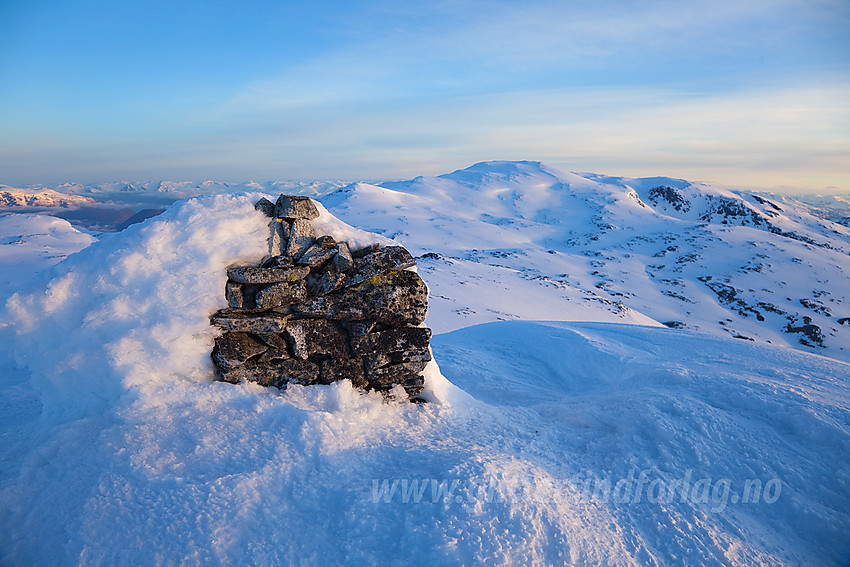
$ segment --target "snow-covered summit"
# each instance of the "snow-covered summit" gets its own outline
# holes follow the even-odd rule
[[[721,335],[791,346],[850,360],[850,229],[768,196],[730,190],[665,177],[631,178],[566,172],[539,162],[482,162],[445,175],[374,184],[356,183],[321,198],[348,222],[383,233],[418,251],[422,268],[433,283],[434,329],[447,330],[498,319],[540,319],[654,322]],[[465,283],[460,289],[452,282],[458,278]]]

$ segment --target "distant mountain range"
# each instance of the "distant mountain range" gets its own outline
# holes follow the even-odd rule
[[[43,187],[28,189],[21,189],[0,185],[0,208],[70,207],[96,203],[95,199],[89,197],[63,193]]]

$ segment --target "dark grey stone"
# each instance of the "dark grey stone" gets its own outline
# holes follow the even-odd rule
[[[281,256],[285,254],[288,245],[290,233],[290,223],[283,219],[276,218],[270,223],[271,235],[269,243],[270,245],[270,254],[273,256]]]
[[[312,201],[309,197],[280,195],[275,205],[275,215],[279,217],[290,219],[302,219],[311,220],[317,218],[319,214],[318,210]]]
[[[354,261],[349,248],[345,242],[340,242],[336,244],[337,252],[331,259],[333,269],[338,272],[344,272],[350,269],[354,266]]]
[[[310,276],[307,280],[307,289],[310,294],[316,296],[321,296],[344,286],[345,278],[345,274],[331,270],[327,270],[316,276]]]
[[[320,374],[320,368],[318,364],[310,361],[294,359],[281,361],[278,365],[278,369],[282,380],[286,383],[295,383],[305,385],[314,384],[319,382]]]
[[[265,198],[261,198],[255,205],[255,209],[263,213],[267,216],[272,217],[274,216],[274,212],[275,206],[272,202]]]
[[[366,378],[369,389],[382,390],[390,390],[395,384],[401,384],[410,395],[421,393],[424,385],[424,379],[420,374],[427,364],[426,362],[413,362],[396,364],[376,369],[366,373]]]
[[[321,382],[327,384],[340,380],[349,379],[354,387],[362,388],[367,385],[364,372],[363,361],[359,358],[331,358],[323,361],[321,365]]]
[[[406,351],[414,351],[427,348],[431,337],[431,330],[423,327],[403,327],[387,329],[383,331],[371,333],[351,338],[351,344],[352,354],[361,355],[377,353],[386,353]]]
[[[269,348],[265,343],[246,333],[236,332],[230,332],[216,337],[214,347],[211,355],[213,363],[220,372],[224,374],[243,364],[251,358],[262,354]]]
[[[376,324],[374,321],[363,320],[359,321],[351,321],[347,323],[348,334],[352,337],[358,337],[371,332],[375,328]]]
[[[252,361],[225,373],[219,373],[222,380],[235,383],[242,381],[256,382],[262,386],[284,388],[288,383],[311,384],[318,383],[320,376],[320,369],[318,365],[312,362],[293,359],[286,359],[282,360],[270,360],[258,363]]]
[[[237,309],[250,309],[253,305],[253,301],[246,301],[243,284],[236,283],[228,281],[226,284],[225,294],[229,307]]]
[[[284,282],[293,283],[305,278],[309,272],[309,268],[301,266],[287,267],[267,268],[259,267],[243,267],[227,269],[228,277],[231,282],[247,284],[264,284]]]
[[[290,350],[296,358],[304,359],[316,355],[325,355],[337,357],[346,357],[349,353],[346,336],[337,323],[324,319],[299,319],[290,321],[286,329]]]
[[[423,322],[427,313],[427,302],[428,290],[424,282],[416,273],[408,271],[392,271],[376,276],[356,286],[345,288],[320,297],[310,298],[291,307],[294,313],[315,317],[325,317],[338,320],[371,320],[395,326],[417,325]]]
[[[257,309],[266,310],[286,306],[303,300],[307,297],[305,281],[297,281],[293,283],[285,282],[272,284],[257,291],[255,299]]]
[[[417,349],[417,350],[370,354],[363,357],[366,370],[370,372],[380,368],[394,364],[417,362],[424,362],[426,363],[432,359],[429,348]]]
[[[276,333],[272,334],[259,334],[256,336],[273,350],[282,351],[287,354],[279,356],[279,358],[289,358],[288,343],[284,334],[280,333]]]
[[[353,259],[358,259],[363,257],[371,253],[380,249],[380,244],[375,243],[368,246],[355,250],[351,250],[351,252]]]
[[[262,262],[261,267],[266,268],[289,268],[294,266],[294,264],[289,256],[283,255],[278,256],[274,256],[268,257]]]
[[[211,317],[211,323],[219,327],[225,331],[242,332],[261,334],[270,334],[283,332],[287,325],[289,317],[284,315],[246,311],[220,310]]]
[[[415,259],[403,246],[388,246],[371,252],[364,256],[355,260],[353,268],[347,273],[346,286],[357,285],[375,276],[391,270],[401,270],[416,265]]]
[[[321,266],[333,257],[338,251],[334,248],[324,248],[314,243],[299,259],[297,263],[301,265],[309,266],[311,268],[316,268]]]
[[[280,315],[273,313],[259,313],[255,311],[238,311],[230,309],[223,309],[213,314],[210,318],[211,323],[225,331],[233,331],[243,333],[252,333],[261,334],[282,333],[286,327],[289,317],[285,315]]]

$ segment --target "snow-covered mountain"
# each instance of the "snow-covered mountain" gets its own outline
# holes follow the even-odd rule
[[[94,198],[78,195],[70,195],[43,187],[31,188],[16,188],[0,184],[0,208],[42,208],[65,207],[91,204],[95,202]]]
[[[347,382],[280,390],[214,381],[209,355],[216,332],[207,318],[222,305],[227,265],[256,261],[266,252],[267,219],[252,206],[262,193],[210,195],[178,202],[162,214],[115,233],[93,237],[60,220],[31,215],[0,216],[0,264],[6,265],[0,310],[0,564],[298,564],[749,565],[798,564],[842,565],[850,555],[850,364],[842,361],[845,334],[823,331],[846,304],[847,233],[838,226],[766,197],[729,192],[672,179],[624,179],[564,172],[531,162],[490,162],[446,175],[392,183],[351,185],[324,197],[316,227],[343,240],[375,241],[365,228],[401,241],[419,256],[419,270],[431,289],[428,325],[437,331],[425,384],[433,403],[412,405],[357,391]],[[803,346],[796,331],[783,331],[781,316],[756,301],[789,311],[810,297],[830,308],[810,320],[822,329],[824,346]],[[748,333],[755,341],[735,340],[733,333]]]
[[[437,177],[420,177],[410,181],[351,185],[320,199],[346,222],[395,238],[419,255],[420,266],[432,287],[432,309],[439,314],[431,325],[440,332],[498,319],[550,319],[662,323],[668,326],[798,348],[850,361],[850,228],[758,194],[735,192],[663,177],[637,179],[569,173],[535,162],[489,162]]]

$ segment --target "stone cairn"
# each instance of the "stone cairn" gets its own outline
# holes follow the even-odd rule
[[[427,286],[417,273],[405,269],[416,265],[413,256],[403,247],[373,245],[352,251],[346,242],[337,242],[330,236],[316,237],[311,221],[320,215],[310,198],[282,195],[274,203],[264,198],[255,207],[271,218],[270,254],[257,266],[230,267],[225,292],[229,307],[213,314],[210,321],[224,332],[216,338],[211,356],[219,379],[234,383],[244,380],[285,389],[287,384],[327,384],[347,378],[355,387],[386,392],[400,384],[414,402],[423,390],[424,379],[421,374],[430,358],[430,329],[421,326],[427,313]]]

